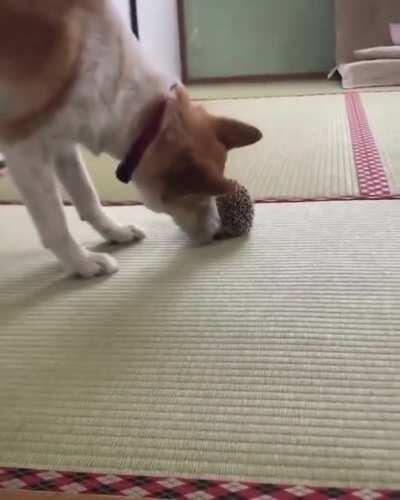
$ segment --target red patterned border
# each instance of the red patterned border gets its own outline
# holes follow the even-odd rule
[[[357,172],[360,191],[361,196],[369,198],[372,197],[387,197],[392,195],[379,150],[373,136],[363,104],[359,93],[355,92],[350,92],[345,95],[346,104],[348,115],[355,164]]]
[[[367,197],[359,196],[346,196],[326,197],[322,196],[313,198],[304,198],[300,197],[286,198],[262,198],[254,201],[255,204],[303,203],[324,202],[353,201],[387,201],[400,199],[400,194],[384,196],[371,196]],[[102,205],[105,207],[132,207],[143,206],[140,202],[124,202],[102,201]],[[14,200],[16,201],[0,201],[0,206],[23,206],[24,204],[20,201]],[[72,206],[70,202],[65,202],[64,206]]]
[[[361,196],[350,196],[352,195],[345,196],[327,197],[323,196],[312,198],[303,198],[299,197],[287,198],[268,198],[255,200],[255,204],[261,204],[294,203],[301,203],[324,202],[353,201],[382,201],[395,200],[400,199],[400,193],[399,195],[377,196],[371,196],[367,197]]]
[[[298,486],[289,486],[244,482],[203,480],[103,474],[79,473],[24,469],[2,468],[0,472],[0,490],[38,491],[55,493],[116,495],[134,498],[184,499],[193,500],[294,500],[298,499],[313,500],[400,500],[400,491],[361,489],[321,488]]]

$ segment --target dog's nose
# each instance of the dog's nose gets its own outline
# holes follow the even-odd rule
[[[221,231],[221,223],[219,215],[208,218],[205,222],[203,226],[196,232],[193,238],[198,244],[203,245],[211,243]]]

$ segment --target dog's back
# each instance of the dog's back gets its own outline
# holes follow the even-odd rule
[[[93,11],[98,12],[104,7],[104,0],[2,0],[0,12],[0,139],[11,139],[16,136],[33,121],[44,118],[46,114],[56,107],[62,99],[78,71],[82,42],[84,38],[85,24]]]

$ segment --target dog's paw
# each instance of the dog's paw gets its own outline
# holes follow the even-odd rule
[[[116,244],[125,244],[142,241],[145,237],[144,232],[132,225],[128,225],[126,226],[118,226],[106,231],[104,235],[109,242]]]
[[[117,261],[109,255],[104,253],[97,253],[89,252],[86,258],[81,260],[74,270],[75,274],[83,278],[88,279],[100,276],[109,275],[113,274],[117,272],[119,268]]]

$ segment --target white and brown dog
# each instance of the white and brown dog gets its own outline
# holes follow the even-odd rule
[[[145,205],[152,210],[169,214],[192,238],[201,242],[211,241],[220,225],[214,196],[228,192],[232,185],[223,177],[228,149],[253,144],[261,138],[260,130],[240,122],[210,115],[202,108],[191,103],[183,86],[157,73],[146,60],[136,39],[131,33],[110,0],[1,0],[0,19],[0,148],[6,157],[10,172],[37,227],[44,245],[53,251],[67,269],[84,277],[114,273],[118,268],[116,261],[108,255],[90,252],[77,242],[69,232],[56,182],[56,175],[69,194],[83,220],[88,221],[106,240],[124,243],[145,237],[135,226],[121,226],[105,213],[78,153],[76,144],[82,144],[97,155],[105,151],[121,161],[116,175],[123,182],[135,182],[142,192]]]

